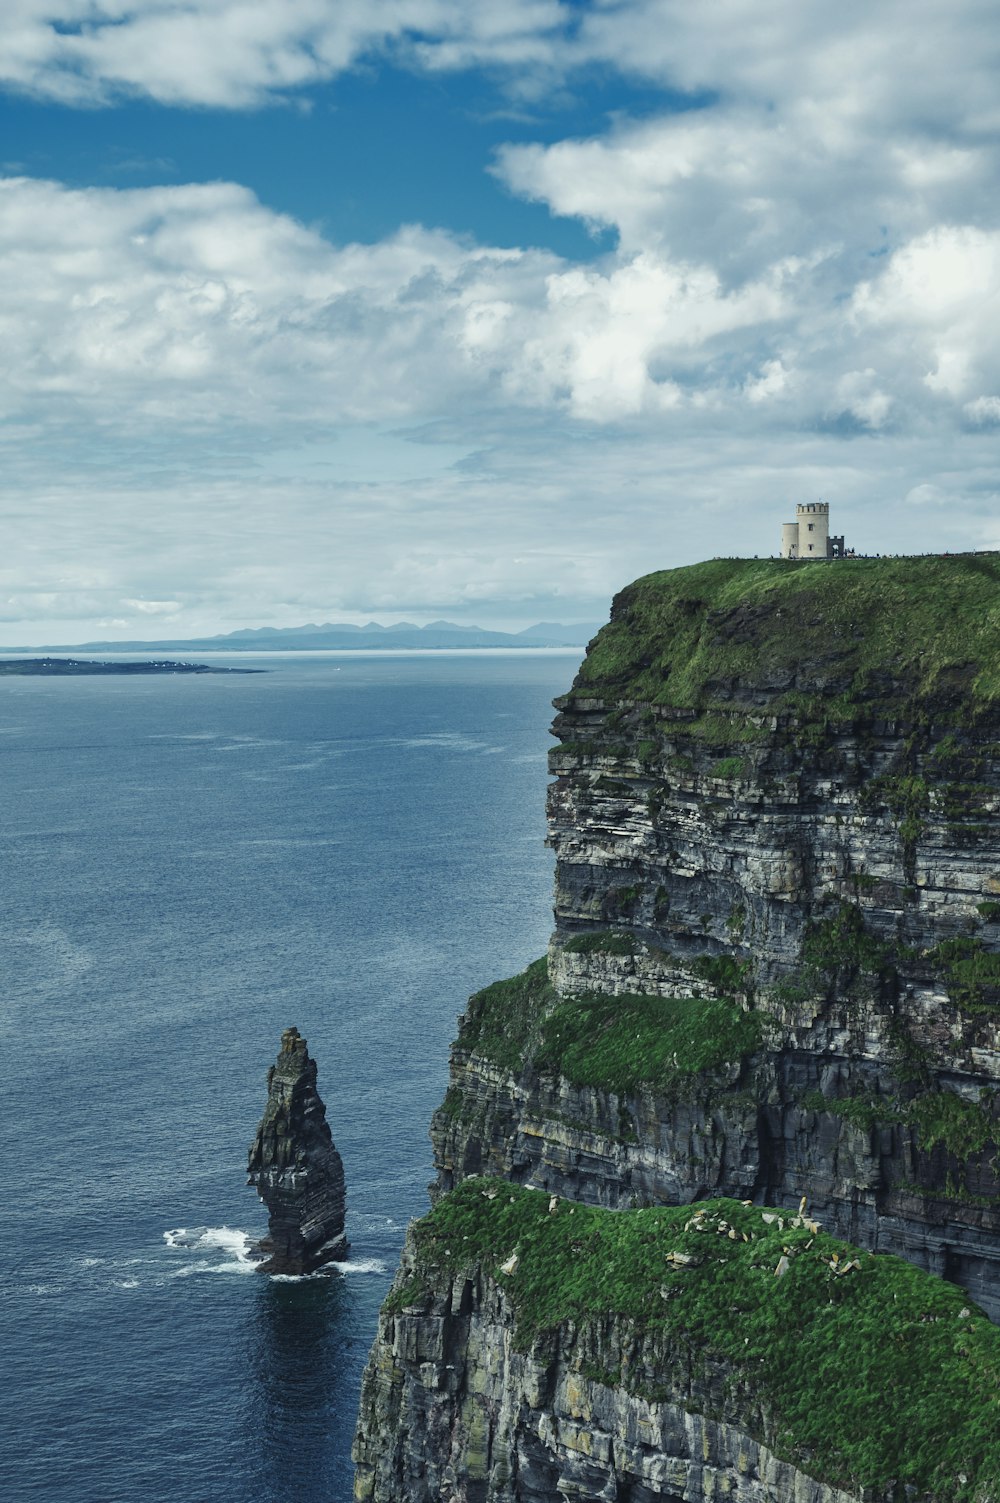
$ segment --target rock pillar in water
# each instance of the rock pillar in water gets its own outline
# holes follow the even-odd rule
[[[257,1249],[266,1259],[259,1267],[267,1273],[302,1274],[344,1257],[349,1249],[344,1233],[345,1193],[342,1159],[334,1146],[323,1103],[317,1091],[317,1067],[296,1027],[283,1031],[277,1063],[268,1070],[268,1101],[248,1158],[249,1184],[254,1184],[269,1213],[269,1231]]]

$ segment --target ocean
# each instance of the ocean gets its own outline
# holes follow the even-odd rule
[[[0,1234],[0,1362],[5,1374],[0,1496],[49,1503],[349,1503],[353,1475],[349,1456],[362,1370],[408,1220],[425,1212],[432,1165],[426,1127],[446,1088],[448,1047],[467,994],[543,954],[551,925],[551,860],[542,843],[550,699],[570,685],[580,652],[501,654],[327,654],[224,660],[268,671],[250,675],[0,679],[0,932],[4,1184]],[[350,1259],[331,1275],[289,1281],[255,1273],[245,1251],[267,1222],[244,1171],[282,1029],[294,1023],[307,1038],[348,1184]]]

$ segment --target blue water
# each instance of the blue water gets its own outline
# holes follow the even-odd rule
[[[362,1369],[408,1219],[424,1212],[431,1163],[426,1124],[446,1085],[448,1046],[467,993],[541,954],[550,928],[551,861],[542,844],[550,699],[572,680],[574,655],[275,658],[259,677],[0,679],[0,1014],[4,1184],[0,1217],[0,1357],[4,1386],[0,1494],[11,1502],[348,1503],[351,1493],[350,1447]],[[246,1151],[264,1104],[266,1070],[289,1023],[307,1036],[348,1183],[351,1257],[343,1272],[302,1281],[271,1280],[247,1267],[243,1239],[264,1231],[262,1208],[245,1184]]]

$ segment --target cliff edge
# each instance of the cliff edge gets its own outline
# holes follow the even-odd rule
[[[431,1126],[438,1172],[431,1226],[480,1174],[543,1192],[624,1230],[637,1217],[727,1197],[751,1215],[795,1216],[804,1195],[821,1233],[844,1241],[840,1263],[878,1252],[899,1256],[921,1272],[930,1309],[945,1278],[960,1309],[1000,1312],[1000,557],[966,556],[821,563],[724,560],[648,576],[621,593],[568,694],[557,702],[548,834],[556,856],[555,927],[547,958],[472,997],[453,1048],[449,1091]],[[652,1365],[668,1406],[728,1430],[703,1446],[723,1460],[681,1484],[670,1446],[640,1474],[615,1460],[644,1418],[631,1408],[608,1425],[609,1467],[584,1485],[558,1459],[565,1394],[556,1382],[532,1405],[527,1377],[516,1424],[497,1393],[489,1434],[514,1436],[523,1419],[550,1460],[549,1493],[450,1463],[442,1498],[834,1498],[808,1488],[847,1488],[845,1496],[995,1499],[994,1454],[942,1476],[843,1464],[785,1425],[783,1402],[761,1391],[755,1326],[743,1354],[731,1350],[682,1397],[684,1360],[669,1342]],[[396,1286],[373,1360],[395,1375],[380,1403],[424,1416],[406,1444],[440,1458],[440,1426],[462,1417],[442,1399],[427,1408],[406,1375],[433,1318],[449,1341],[442,1373],[463,1368],[468,1393],[495,1392],[496,1365],[516,1347],[510,1272],[454,1247],[461,1292],[438,1277]],[[394,1474],[372,1462],[366,1418],[382,1411],[366,1400],[359,1431],[359,1497],[417,1499],[391,1424],[379,1433],[398,1461]],[[684,1313],[674,1335],[695,1348],[709,1323],[741,1314],[740,1298],[718,1283],[689,1307],[665,1280],[664,1306]],[[576,1372],[585,1331],[572,1299],[545,1326],[559,1372]],[[491,1333],[472,1372],[463,1335],[488,1308]],[[613,1362],[602,1368],[603,1406],[623,1404],[628,1385]],[[626,1355],[638,1337],[613,1299],[604,1311]],[[871,1457],[883,1444],[872,1406],[853,1417]],[[813,1351],[832,1396],[839,1364],[819,1331]],[[765,1448],[750,1485],[727,1446]],[[992,1435],[997,1421],[993,1384],[970,1412]],[[833,1400],[810,1388],[820,1425]],[[771,1460],[796,1472],[768,1483]],[[908,1271],[893,1257],[871,1259],[877,1268]],[[937,1399],[946,1409],[950,1387],[942,1368]],[[416,1267],[420,1230],[404,1256]]]

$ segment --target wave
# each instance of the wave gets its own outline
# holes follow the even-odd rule
[[[329,1277],[332,1273],[349,1274],[386,1274],[386,1266],[383,1261],[376,1259],[359,1259],[352,1261],[330,1261],[311,1273],[302,1275],[276,1274],[269,1275],[273,1282],[301,1282]]]
[[[221,1262],[195,1261],[175,1270],[173,1276],[180,1277],[198,1273],[254,1273],[260,1261],[251,1255],[252,1240],[247,1233],[224,1225],[220,1227],[194,1228],[179,1227],[165,1231],[162,1236],[168,1248],[182,1250],[195,1255],[222,1252],[228,1255],[227,1261]]]

